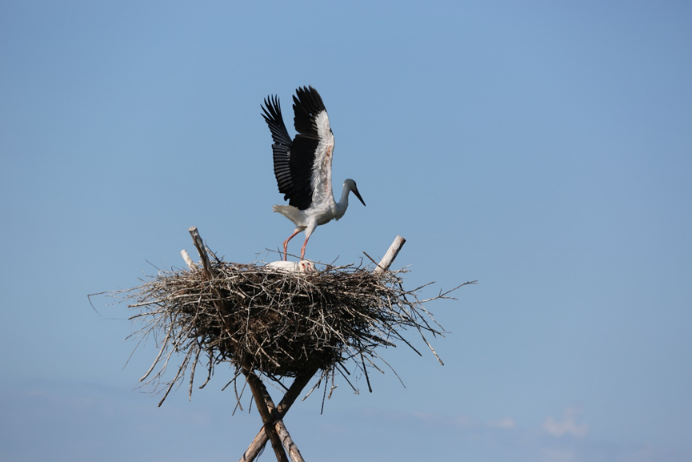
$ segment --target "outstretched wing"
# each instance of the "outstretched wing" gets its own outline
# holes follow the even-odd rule
[[[272,147],[273,151],[273,157],[274,171],[280,193],[284,194],[284,200],[292,198],[294,190],[290,168],[290,162],[292,142],[284,123],[278,97],[276,96],[270,96],[264,100],[263,112],[263,116],[271,132],[273,143]]]
[[[314,88],[310,87],[297,88],[296,94],[293,98],[294,124],[297,134],[293,141],[289,164],[294,190],[291,197],[291,204],[302,210],[307,208],[313,203],[323,203],[329,200],[333,200],[331,180],[332,155],[334,148],[334,139],[325,107],[319,94]]]

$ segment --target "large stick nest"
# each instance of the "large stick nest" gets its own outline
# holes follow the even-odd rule
[[[408,329],[416,332],[438,358],[425,335],[442,335],[444,331],[422,304],[435,299],[446,298],[451,290],[424,301],[416,298],[420,287],[411,291],[404,289],[401,275],[407,270],[374,272],[366,268],[350,266],[332,267],[328,265],[314,273],[290,273],[265,266],[229,263],[218,260],[212,263],[213,275],[210,279],[202,269],[162,271],[146,280],[141,286],[116,293],[130,301],[129,307],[139,312],[130,318],[144,321],[144,326],[135,334],[156,339],[159,352],[151,367],[142,379],[167,385],[163,401],[172,387],[183,379],[189,369],[191,394],[196,367],[203,363],[207,371],[207,382],[212,375],[215,365],[230,361],[236,368],[235,380],[243,369],[255,371],[273,380],[323,371],[322,378],[339,371],[348,381],[350,365],[363,372],[368,380],[368,367],[379,369],[377,362],[384,362],[377,352],[379,346],[390,347],[402,342],[420,354],[403,335]],[[172,380],[162,380],[174,351],[184,357]]]

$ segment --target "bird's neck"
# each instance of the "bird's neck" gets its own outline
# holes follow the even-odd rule
[[[348,189],[347,185],[344,185],[342,193],[340,200],[336,204],[336,214],[335,218],[338,219],[342,217],[345,213],[347,209],[348,205],[348,199],[350,190]]]

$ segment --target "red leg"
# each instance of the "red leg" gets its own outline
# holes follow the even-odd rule
[[[306,247],[309,237],[306,238],[301,250],[301,260],[304,260],[305,251]]]
[[[299,230],[295,230],[293,234],[286,240],[283,242],[284,256],[284,261],[287,261],[287,249],[289,241],[301,231]]]

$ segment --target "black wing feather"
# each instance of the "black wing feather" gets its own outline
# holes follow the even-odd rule
[[[296,90],[296,96],[293,97],[294,123],[295,128],[298,133],[293,141],[292,155],[289,163],[294,189],[294,193],[291,204],[303,210],[311,206],[313,190],[311,182],[316,151],[320,140],[315,120],[320,112],[325,111],[325,107],[319,94],[313,87],[301,87]]]
[[[292,142],[284,123],[278,97],[276,96],[270,96],[264,100],[263,117],[268,125],[274,142],[272,146],[273,152],[273,157],[274,171],[280,193],[284,194],[284,200],[291,198],[294,189],[290,169],[290,155],[292,147]]]
[[[311,183],[313,167],[317,148],[320,141],[315,119],[319,113],[326,110],[319,93],[311,86],[298,88],[293,98],[294,124],[297,134],[292,142],[285,126],[281,112],[279,101],[275,95],[264,99],[263,116],[270,129],[274,142],[272,146],[273,150],[274,170],[280,193],[285,194],[284,199],[289,199],[289,204],[301,210],[309,208],[312,203],[312,188]]]

